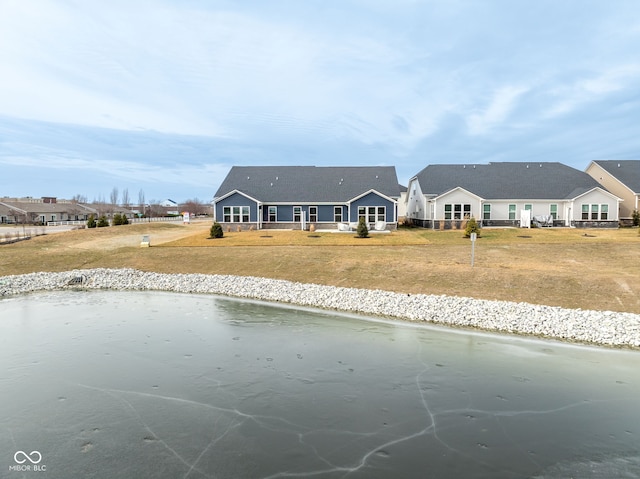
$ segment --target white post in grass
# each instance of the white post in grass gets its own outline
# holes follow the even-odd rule
[[[471,243],[472,247],[471,254],[471,267],[475,266],[474,265],[475,248],[475,244],[477,237],[477,233],[473,232],[470,235]]]

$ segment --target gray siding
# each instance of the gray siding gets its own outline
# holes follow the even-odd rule
[[[218,222],[224,222],[223,214],[224,208],[226,206],[250,206],[250,222],[257,222],[258,217],[257,210],[257,203],[243,195],[235,193],[216,203],[215,215]]]
[[[349,222],[358,222],[358,208],[362,206],[366,207],[377,206],[384,206],[386,209],[385,213],[386,217],[385,221],[389,223],[396,223],[396,218],[394,217],[395,207],[395,203],[372,192],[351,203]]]

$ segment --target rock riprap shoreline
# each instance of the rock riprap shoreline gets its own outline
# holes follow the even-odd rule
[[[308,284],[265,278],[222,275],[190,274],[166,274],[127,269],[90,269],[54,273],[44,272],[0,277],[0,296],[4,297],[40,291],[62,290],[71,288],[146,291],[166,291],[184,293],[212,294],[277,302],[354,313],[358,313],[459,327],[476,328],[488,331],[530,335],[567,341],[640,348],[640,314],[574,309],[522,303],[484,300],[440,295],[407,294],[384,291]]]

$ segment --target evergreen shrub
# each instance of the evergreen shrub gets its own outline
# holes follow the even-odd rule
[[[465,237],[468,238],[471,236],[471,233],[476,233],[478,238],[479,237],[480,237],[481,230],[480,226],[473,216],[468,221],[465,230]]]
[[[218,222],[214,222],[210,230],[210,238],[222,238],[223,236],[223,231],[222,227]]]
[[[357,230],[356,229],[357,235],[357,237],[362,238],[367,238],[369,235],[369,231],[364,217],[361,217],[358,223]]]

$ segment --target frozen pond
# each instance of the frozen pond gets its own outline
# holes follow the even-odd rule
[[[255,478],[410,478],[439,477],[490,478],[640,477],[640,352],[593,348],[413,325],[405,322],[383,322],[334,313],[208,296],[168,293],[72,291],[34,294],[0,301],[0,477]]]

